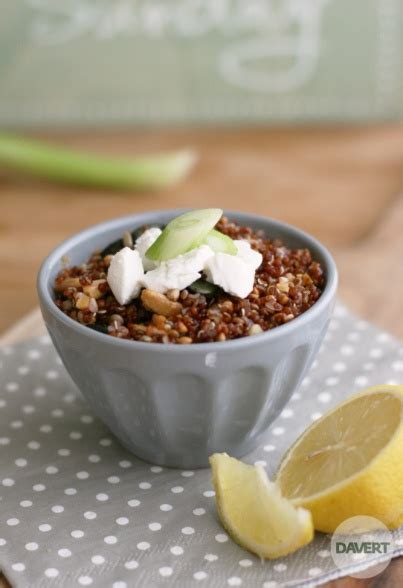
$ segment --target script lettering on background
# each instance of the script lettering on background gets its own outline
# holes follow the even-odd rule
[[[114,0],[67,0],[57,4],[52,0],[26,0],[32,12],[29,33],[35,43],[49,45],[69,43],[83,36],[106,42],[120,36],[140,36],[157,40],[163,37],[178,37],[190,40],[218,32],[222,37],[224,45],[218,52],[214,66],[224,80],[230,84],[247,90],[278,93],[287,92],[302,86],[314,76],[319,57],[322,14],[330,0],[179,0],[168,2],[164,0]]]

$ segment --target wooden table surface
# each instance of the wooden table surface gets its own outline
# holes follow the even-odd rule
[[[0,170],[0,266],[2,270],[0,294],[0,333],[36,305],[35,276],[41,260],[62,239],[88,225],[116,216],[157,208],[186,206],[195,207],[217,206],[264,214],[298,225],[322,240],[334,253],[340,272],[340,297],[357,312],[403,339],[403,314],[400,309],[403,281],[403,127],[395,126],[282,130],[184,130],[99,133],[92,132],[37,135],[58,142],[107,154],[153,152],[191,145],[199,152],[200,162],[190,177],[176,188],[160,193],[127,193],[62,187],[22,178]],[[403,585],[403,565],[400,559],[394,561],[380,577],[366,581],[344,579],[328,584],[331,588],[385,587]]]

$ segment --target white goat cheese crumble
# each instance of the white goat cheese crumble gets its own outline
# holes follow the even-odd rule
[[[148,271],[154,269],[158,264],[158,263],[148,259],[145,254],[146,252],[154,243],[161,234],[162,232],[160,228],[156,227],[152,227],[144,231],[140,236],[135,242],[135,248],[139,253],[141,257],[143,265],[144,271]]]
[[[214,256],[214,252],[207,245],[203,245],[175,258],[159,263],[158,267],[146,273],[143,279],[143,284],[145,287],[160,293],[164,293],[171,289],[177,289],[181,290],[185,288],[201,277],[201,272],[206,268],[206,262]]]
[[[241,298],[245,298],[252,292],[254,283],[255,270],[252,264],[246,262],[239,256],[230,255],[225,253],[219,252],[207,261],[205,271],[207,276],[207,280],[219,286],[228,293]]]
[[[113,256],[108,272],[107,279],[113,293],[120,304],[126,304],[138,296],[143,287],[150,289],[163,294],[172,289],[183,290],[201,277],[201,273],[205,272],[207,280],[220,287],[226,292],[240,298],[246,298],[253,289],[255,270],[261,265],[263,258],[259,252],[253,250],[247,240],[233,240],[237,250],[237,255],[231,255],[220,252],[216,253],[207,245],[203,245],[175,258],[161,262],[157,262],[147,259],[146,252],[161,234],[161,229],[154,227],[145,231],[136,241],[134,251],[127,246]]]
[[[107,279],[109,285],[113,293],[119,304],[124,305],[138,296],[141,290],[144,273],[142,261],[139,252],[128,247],[125,247],[113,256],[108,270]]]
[[[254,270],[255,270],[261,265],[263,258],[262,254],[252,249],[250,243],[246,240],[234,240],[234,243],[238,251],[237,256],[247,263],[253,266]]]

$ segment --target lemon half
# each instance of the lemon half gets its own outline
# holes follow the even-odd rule
[[[274,559],[290,553],[307,544],[312,540],[314,532],[310,513],[302,508],[297,508],[289,501],[282,497],[279,490],[275,484],[269,480],[265,471],[261,466],[248,465],[230,457],[225,453],[211,455],[210,459],[218,513],[224,527],[235,541],[242,547],[263,558]]]
[[[287,453],[280,466],[276,479],[283,495],[293,501],[294,505],[304,507],[312,513],[315,529],[326,532],[332,532],[347,518],[358,515],[367,515],[377,518],[390,528],[395,528],[403,524],[403,387],[383,385],[366,389],[348,399],[310,426],[300,437]]]

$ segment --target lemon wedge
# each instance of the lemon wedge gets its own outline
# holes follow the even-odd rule
[[[287,453],[280,466],[276,479],[283,495],[296,505],[307,509],[312,513],[315,529],[326,532],[332,532],[347,518],[358,515],[367,515],[377,518],[390,528],[395,528],[403,524],[403,387],[387,385],[382,385],[366,389],[353,396],[312,424],[300,437]]]
[[[261,466],[248,465],[224,453],[214,454],[209,458],[212,469],[213,484],[215,489],[218,514],[223,525],[233,539],[242,547],[262,558],[274,559],[291,553],[310,542],[314,532],[310,513],[302,508],[294,507],[291,502],[282,497],[277,486],[269,480],[265,471]]]

